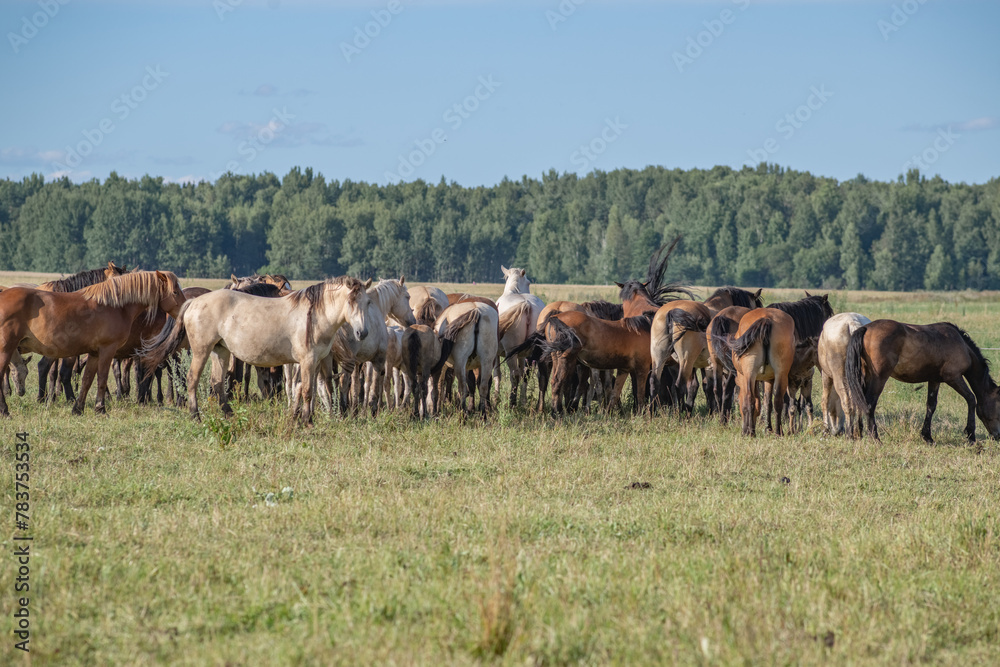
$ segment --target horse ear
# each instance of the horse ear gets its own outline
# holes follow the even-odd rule
[[[615,284],[620,288],[624,288],[624,284],[620,283],[616,281],[615,280]]]
[[[365,290],[369,289],[372,284],[373,281],[370,277],[364,284],[363,286]]]
[[[505,266],[501,265],[501,269],[504,276],[508,276],[509,275],[509,271]]]
[[[520,275],[521,277],[525,277],[526,273],[526,271],[525,269],[521,269],[520,271]]]
[[[822,300],[824,303],[828,302],[828,294],[824,294],[823,296],[822,294]]]
[[[236,274],[231,274],[231,280],[233,284],[239,283],[238,282],[239,279],[234,275]]]
[[[754,297],[759,299],[760,297],[761,299],[762,292],[762,288],[760,288],[754,293]]]
[[[808,291],[805,291],[805,296],[808,298],[812,296]]]
[[[156,276],[160,281],[165,283],[169,283],[169,280],[167,276],[164,272],[157,270],[155,272]]]
[[[405,284],[405,275],[401,275],[399,281],[401,286]]]
[[[107,269],[114,271],[113,270],[116,268],[113,262],[109,260]]]

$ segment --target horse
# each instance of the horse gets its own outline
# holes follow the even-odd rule
[[[357,338],[362,341],[368,335],[369,323],[367,315],[369,300],[365,284],[347,276],[329,279],[279,298],[261,298],[231,290],[217,290],[185,303],[176,319],[171,319],[159,334],[145,345],[142,352],[142,362],[147,369],[155,368],[187,339],[193,356],[187,378],[189,411],[195,420],[200,420],[197,399],[197,385],[210,355],[225,369],[232,353],[250,364],[267,367],[298,362],[303,381],[292,402],[291,415],[299,417],[304,424],[311,426],[318,365],[330,353],[337,330],[349,322]],[[231,414],[224,382],[219,382],[218,391],[223,412]]]
[[[756,382],[761,381],[773,383],[773,402],[777,415],[777,434],[782,436],[782,414],[788,383],[788,374],[794,361],[795,351],[795,324],[792,316],[781,310],[773,308],[752,309],[742,316],[735,338],[729,335],[727,342],[732,351],[739,392],[743,435],[756,436],[756,424],[760,409]],[[768,400],[768,411],[770,415],[771,400]]]
[[[288,293],[292,291],[292,287],[286,276],[279,274],[267,274],[262,276],[256,273],[250,276],[240,277],[231,274],[231,283],[223,289],[234,289],[242,292],[242,288],[257,284],[267,284],[275,286],[284,293]]]
[[[650,336],[654,396],[658,396],[662,373],[667,363],[675,358],[679,368],[674,384],[675,397],[682,410],[692,416],[699,383],[694,371],[697,367],[703,369],[710,365],[706,340],[706,332],[711,319],[711,312],[703,303],[679,299],[668,303],[657,310],[652,322]]]
[[[821,404],[825,428],[832,434],[837,435],[847,431],[853,437],[860,436],[863,424],[861,415],[855,411],[852,403],[848,398],[844,368],[848,344],[852,334],[860,327],[868,324],[872,321],[863,315],[849,312],[835,315],[825,323],[818,343],[818,360],[822,381],[822,395]]]
[[[795,355],[793,365],[789,372],[787,396],[785,407],[789,425],[789,432],[794,432],[806,428],[812,424],[813,418],[812,392],[813,386],[813,368],[817,365],[818,353],[818,338],[810,337],[796,343]]]
[[[542,346],[553,356],[552,382],[553,412],[559,413],[565,403],[563,385],[575,372],[578,361],[592,369],[619,371],[608,409],[620,406],[620,397],[625,381],[631,376],[636,396],[634,409],[638,411],[645,401],[645,390],[651,366],[650,345],[651,317],[639,316],[613,321],[604,320],[579,311],[570,311],[550,316],[544,329],[545,341]]]
[[[624,283],[614,282],[620,288],[619,296],[624,308],[623,316],[628,318],[655,312],[667,302],[685,297],[694,301],[694,295],[687,287],[675,282],[664,283],[663,280],[670,256],[681,239],[677,236],[671,243],[662,245],[651,257],[644,282],[633,279]]]
[[[706,335],[706,345],[708,349],[710,363],[715,381],[713,389],[721,423],[727,423],[732,406],[736,382],[736,369],[729,344],[729,336],[738,330],[740,320],[751,308],[740,306],[729,306],[718,311],[711,320]]]
[[[764,305],[761,297],[762,289],[752,292],[741,288],[730,286],[724,286],[715,290],[703,303],[711,312],[713,316],[725,308],[737,306],[749,309],[760,308]]]
[[[523,382],[527,368],[527,362],[522,355],[511,355],[509,351],[524,342],[535,329],[538,318],[545,306],[544,302],[537,296],[530,294],[530,285],[524,269],[514,268],[509,269],[501,265],[502,272],[506,279],[503,293],[497,301],[499,318],[501,354],[505,357],[510,371],[511,389],[509,400],[511,408],[516,404],[516,394],[519,387],[521,391],[521,402],[525,403],[527,399],[527,383]],[[497,378],[499,390],[499,374]]]
[[[58,360],[42,356],[38,363],[39,382],[37,399],[39,403],[53,400],[58,393],[57,382],[62,385],[67,402],[73,402],[75,398],[72,382],[73,370],[77,359]],[[45,282],[36,288],[43,291],[64,293],[77,291],[85,287],[103,282],[115,276],[127,273],[126,265],[119,267],[109,260],[107,267],[81,271],[66,278]],[[49,397],[48,382],[51,382],[52,395]]]
[[[480,371],[478,382],[480,411],[485,415],[488,405],[490,383],[493,370],[498,361],[499,340],[498,336],[499,318],[497,311],[485,303],[477,301],[466,301],[449,306],[442,312],[433,328],[442,340],[439,360],[431,370],[432,375],[440,372],[446,364],[453,369],[458,383],[460,400],[463,410],[467,410],[466,399],[469,393],[467,369],[476,369]]]
[[[437,373],[432,372],[441,357],[441,341],[431,326],[417,324],[404,329],[401,343],[402,371],[406,377],[413,403],[412,411],[413,417],[418,418],[432,416],[438,404],[438,384],[442,367],[437,368]]]
[[[26,381],[28,374],[27,362],[31,360],[30,356],[25,360],[16,350],[11,359],[11,363],[2,369],[0,369],[0,391],[9,395],[13,392],[20,396],[24,396],[26,389]]]
[[[439,288],[432,286],[417,286],[409,289],[411,308],[418,323],[432,326],[442,312],[449,304],[447,295]]]
[[[942,382],[951,387],[966,400],[968,407],[965,435],[970,443],[975,443],[975,421],[977,413],[992,439],[1000,439],[1000,390],[989,373],[989,365],[979,348],[967,333],[952,323],[944,322],[926,325],[916,325],[881,319],[857,328],[850,337],[845,360],[845,372],[848,397],[856,411],[868,415],[868,432],[877,442],[879,438],[875,415],[878,400],[889,377],[908,383],[927,383],[926,415],[921,430],[921,436],[929,444],[933,443],[930,426],[937,403],[938,390]]]
[[[87,394],[96,374],[98,383],[95,411],[104,414],[108,374],[115,354],[128,337],[134,320],[143,310],[152,315],[158,308],[176,316],[185,301],[177,278],[172,272],[144,271],[125,274],[74,292],[61,293],[24,288],[6,290],[0,294],[0,368],[5,367],[16,350],[30,351],[54,358],[75,357],[86,353],[88,358],[79,393],[73,408],[73,414],[83,414]],[[9,416],[7,402],[0,393],[0,415]]]
[[[416,325],[404,276],[399,279],[383,280],[367,289],[369,299],[366,313],[369,324],[369,337],[360,341],[344,328],[335,335],[330,362],[324,360],[323,372],[325,377],[329,376],[335,366],[342,370],[339,381],[341,414],[346,414],[350,406],[356,406],[365,401],[373,415],[377,414],[382,396],[388,340],[386,319],[391,318],[403,326]],[[374,365],[373,384],[366,389],[362,372],[365,362],[370,362]]]

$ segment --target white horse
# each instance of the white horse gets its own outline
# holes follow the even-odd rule
[[[369,303],[368,308],[369,336],[360,341],[347,330],[338,331],[332,350],[332,360],[324,360],[324,373],[332,368],[332,362],[336,362],[340,370],[340,406],[342,414],[347,412],[349,404],[357,405],[364,401],[369,407],[372,414],[376,414],[382,397],[389,340],[386,321],[389,317],[405,327],[416,323],[410,304],[410,298],[405,282],[405,276],[399,279],[383,280],[368,289]],[[364,362],[371,362],[370,382],[365,386]]]
[[[530,283],[526,277],[524,269],[514,268],[509,269],[501,265],[501,269],[506,279],[504,291],[497,303],[499,313],[500,349],[510,370],[511,382],[510,405],[515,405],[518,387],[520,387],[521,403],[525,404],[527,383],[525,379],[528,350],[519,355],[509,356],[508,352],[522,344],[535,329],[538,318],[545,306],[544,302],[537,296],[530,294]],[[497,378],[497,388],[499,391],[499,372]]]
[[[818,364],[820,368],[822,380],[822,405],[824,425],[829,432],[835,434],[843,433],[846,427],[851,435],[860,435],[863,415],[857,414],[848,398],[845,375],[845,361],[847,346],[854,331],[872,321],[859,313],[847,312],[833,316],[825,323],[818,344]]]
[[[462,409],[466,409],[466,399],[469,394],[466,370],[479,368],[480,410],[485,414],[488,404],[491,375],[498,363],[498,338],[499,316],[493,307],[484,303],[468,301],[455,304],[446,308],[434,325],[434,330],[442,340],[441,357],[430,373],[437,374],[446,363],[453,368],[458,385]],[[437,405],[433,412],[440,412]]]
[[[302,383],[292,402],[292,415],[299,415],[305,424],[312,423],[312,407],[319,364],[330,352],[336,334],[344,324],[349,322],[356,337],[363,341],[368,335],[370,322],[368,318],[369,297],[365,289],[369,286],[354,278],[342,277],[328,280],[278,298],[259,297],[232,290],[217,290],[184,303],[176,321],[170,319],[159,335],[144,348],[142,357],[146,368],[155,368],[186,339],[190,345],[192,357],[187,380],[189,405],[192,416],[198,420],[197,385],[210,355],[220,378],[225,378],[220,369],[228,368],[230,355],[235,355],[252,365],[269,367],[298,362],[302,376]],[[231,413],[224,380],[215,389],[224,412]]]

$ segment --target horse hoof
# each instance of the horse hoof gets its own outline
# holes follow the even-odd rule
[[[76,406],[75,405],[72,409],[72,414],[76,416],[81,416],[84,412],[83,408]]]

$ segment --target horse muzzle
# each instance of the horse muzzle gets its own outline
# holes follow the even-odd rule
[[[364,340],[367,336],[369,332],[367,326],[362,329],[355,329],[355,335],[358,341]]]

